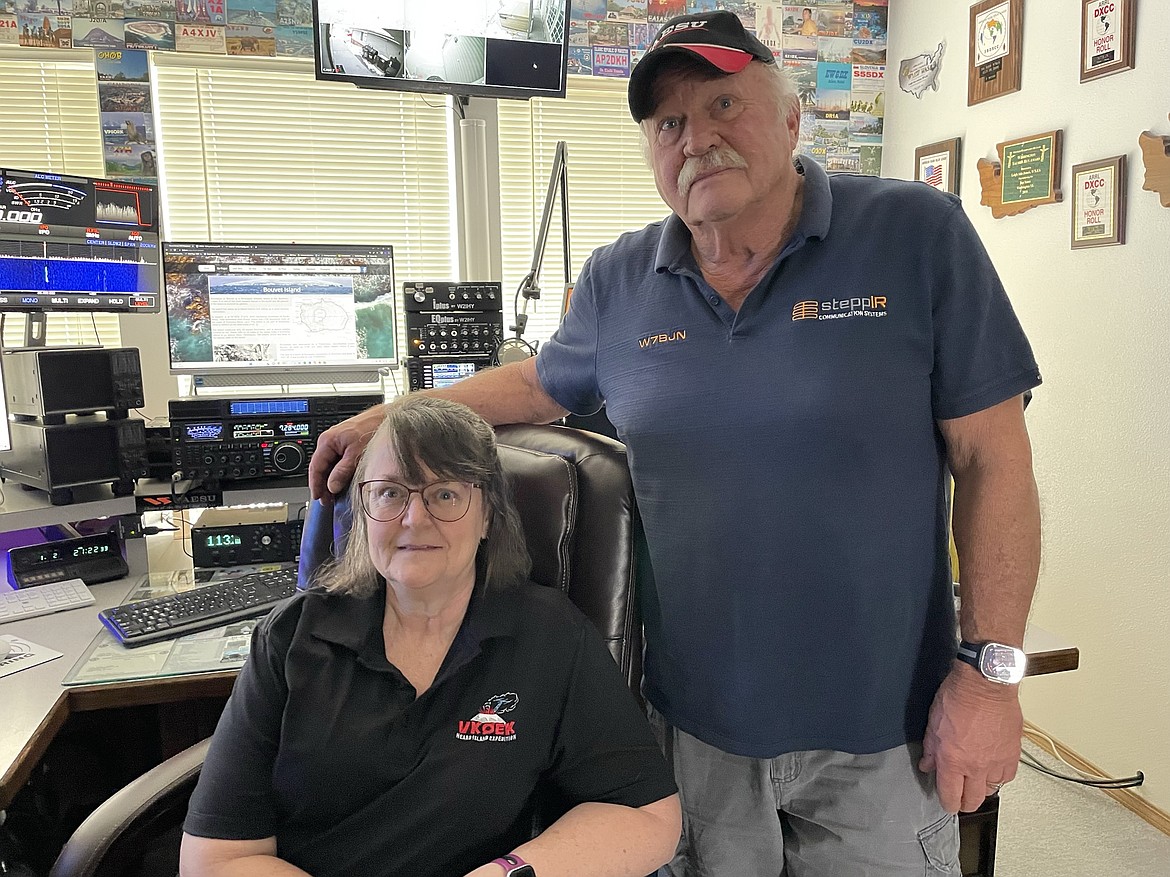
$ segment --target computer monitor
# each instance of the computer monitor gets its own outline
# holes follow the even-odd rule
[[[380,370],[398,365],[397,317],[392,248],[387,246],[249,243],[163,243],[163,271],[167,308],[171,373],[202,376],[209,385],[257,385],[376,380]]]
[[[312,0],[317,79],[351,82],[361,87],[503,98],[560,97],[565,96],[568,48],[566,23],[569,0],[446,0],[438,10],[433,0],[391,0],[385,3],[362,0]]]
[[[158,203],[155,187],[146,184],[27,171],[0,169],[0,311],[47,312],[107,311],[129,313],[157,313],[161,305],[160,287]]]

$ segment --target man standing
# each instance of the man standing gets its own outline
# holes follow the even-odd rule
[[[584,266],[563,324],[537,357],[471,377],[441,394],[469,404],[492,422],[543,422],[605,406],[627,447],[654,576],[642,597],[646,636],[644,691],[680,787],[686,827],[673,875],[958,875],[957,810],[972,810],[1016,773],[1022,718],[1015,686],[1023,672],[1022,640],[1039,562],[1039,512],[1021,396],[1041,381],[1032,353],[992,266],[957,199],[916,183],[827,175],[815,163],[792,159],[801,120],[795,91],[767,49],[728,12],[681,16],[668,22],[630,77],[630,109],[643,131],[657,186],[672,215],[597,251]],[[311,484],[315,496],[341,492],[380,413],[376,408],[325,433],[312,459]],[[956,482],[952,525],[964,575],[958,653],[948,554],[948,471]]]

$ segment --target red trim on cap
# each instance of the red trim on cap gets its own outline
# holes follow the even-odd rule
[[[704,43],[694,43],[674,42],[667,44],[671,47],[686,49],[696,54],[726,73],[738,73],[747,67],[754,57],[749,51]]]

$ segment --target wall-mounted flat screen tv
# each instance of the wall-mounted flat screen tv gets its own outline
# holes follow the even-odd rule
[[[317,79],[350,82],[361,87],[502,98],[564,97],[566,84],[568,0],[365,0],[313,0]]]

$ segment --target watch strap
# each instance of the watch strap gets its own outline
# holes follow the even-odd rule
[[[513,853],[509,853],[494,859],[492,863],[500,865],[504,869],[505,875],[511,875],[516,874],[520,877],[528,877],[528,875],[535,877],[535,870],[521,858]]]
[[[979,655],[981,644],[972,643],[965,640],[960,640],[957,651],[957,658],[979,669]]]

